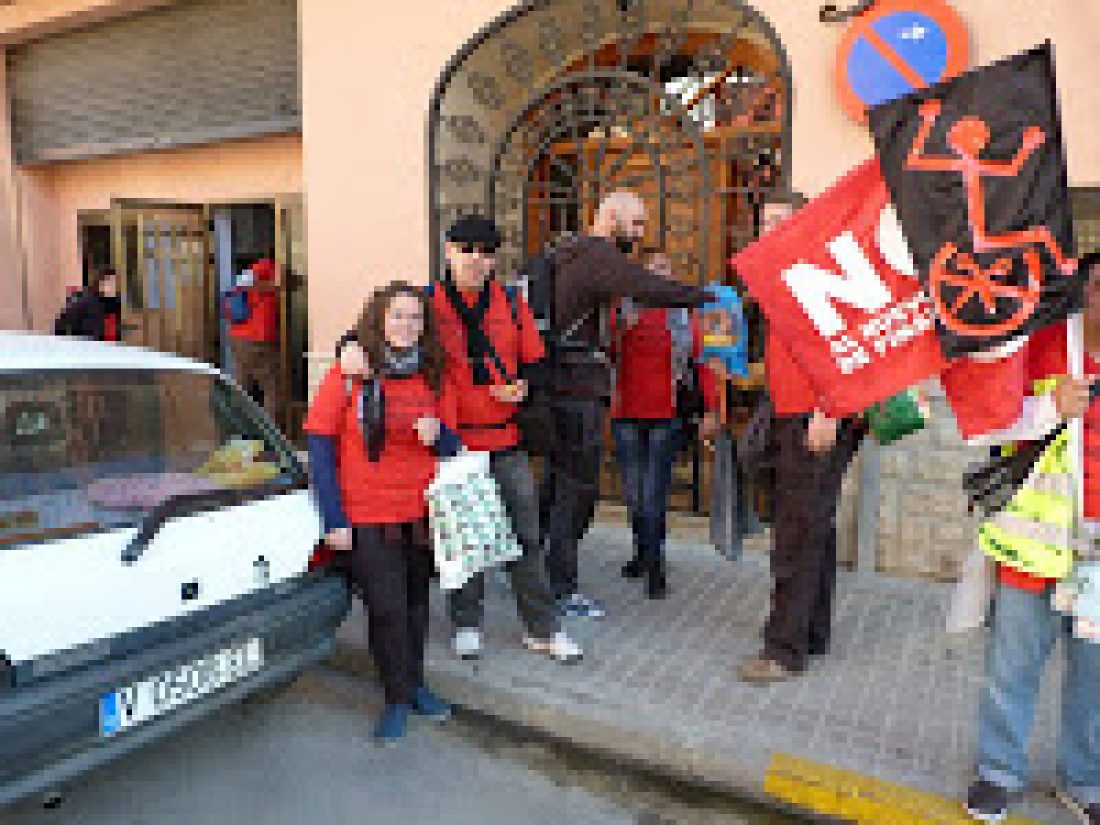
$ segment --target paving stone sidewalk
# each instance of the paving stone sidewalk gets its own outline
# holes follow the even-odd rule
[[[448,650],[450,631],[441,597],[434,600],[428,667],[431,683],[459,704],[646,768],[755,799],[770,800],[764,781],[778,753],[950,798],[962,799],[968,782],[984,650],[982,634],[954,640],[943,631],[950,586],[854,574],[840,575],[833,655],[815,661],[803,679],[765,688],[743,686],[733,675],[739,661],[757,652],[770,589],[766,561],[756,553],[733,565],[701,543],[673,540],[669,545],[671,597],[662,603],[645,600],[640,584],[622,579],[618,570],[629,555],[629,534],[623,529],[602,525],[592,529],[582,549],[582,590],[606,604],[608,616],[601,620],[568,619],[568,627],[586,647],[584,662],[564,667],[520,650],[521,629],[510,596],[502,583],[490,583],[485,626],[487,654],[478,665],[457,661]],[[1072,821],[1044,795],[1053,781],[1053,738],[1058,677],[1053,668],[1044,689],[1033,751],[1035,792],[1021,814],[1048,824]],[[357,610],[341,631],[345,651],[365,648],[365,624]],[[963,821],[929,811],[873,821],[914,822]]]

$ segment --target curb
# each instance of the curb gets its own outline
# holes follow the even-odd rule
[[[680,732],[647,724],[645,719],[629,730],[601,716],[603,709],[585,703],[583,715],[574,711],[576,697],[553,695],[533,683],[486,684],[475,676],[463,675],[477,666],[445,657],[433,658],[430,653],[425,664],[433,687],[467,715],[507,726],[534,737],[586,753],[629,770],[733,798],[813,822],[852,822],[874,825],[962,825],[973,821],[963,813],[960,801],[778,752],[763,736],[739,742],[735,753],[715,741],[690,741]],[[376,672],[368,651],[343,639],[327,665],[359,677],[374,678]],[[1030,807],[1039,820],[1013,816],[1005,820],[1006,825],[1054,825],[1062,820],[1054,803]]]

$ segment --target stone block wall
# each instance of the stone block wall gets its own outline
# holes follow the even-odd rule
[[[967,465],[988,455],[987,449],[967,447],[960,437],[953,416],[937,384],[928,389],[934,417],[925,430],[889,447],[880,448],[877,533],[877,567],[882,572],[947,580],[956,578],[962,561],[973,546],[975,522],[967,513],[960,480]]]

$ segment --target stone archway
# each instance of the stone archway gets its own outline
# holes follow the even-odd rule
[[[509,272],[546,241],[585,222],[601,194],[614,187],[634,188],[644,195],[655,218],[649,244],[667,250],[682,278],[726,280],[726,259],[755,235],[758,207],[767,191],[786,182],[789,168],[791,81],[789,64],[774,30],[758,12],[741,0],[538,0],[521,4],[486,26],[447,65],[433,94],[429,116],[430,245],[433,276],[440,272],[442,230],[455,216],[474,211],[493,215],[503,231],[502,271]]]

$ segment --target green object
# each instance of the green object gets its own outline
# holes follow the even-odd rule
[[[927,415],[920,403],[916,391],[911,389],[875,404],[869,408],[866,414],[869,427],[876,440],[882,445],[888,445],[925,428]]]

